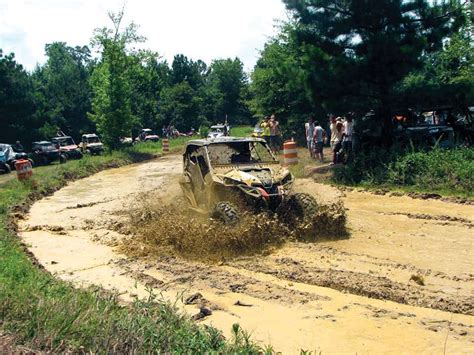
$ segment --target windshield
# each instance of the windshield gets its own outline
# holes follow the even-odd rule
[[[74,143],[73,139],[69,137],[70,138],[64,138],[56,140],[57,143],[62,147],[67,146],[74,145]]]
[[[55,146],[51,143],[41,143],[43,144],[38,144],[33,150],[40,149],[44,151],[48,151],[56,149],[55,148]]]
[[[276,161],[266,144],[262,142],[233,142],[231,143],[222,143],[212,144],[207,147],[210,161],[212,165],[223,165],[244,164],[267,163],[277,162]]]
[[[98,137],[89,137],[88,139],[87,137],[87,142],[90,143],[100,143],[100,141]]]

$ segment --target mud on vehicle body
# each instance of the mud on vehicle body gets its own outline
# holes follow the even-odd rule
[[[183,156],[183,175],[179,183],[192,209],[229,223],[235,223],[243,210],[255,212],[270,211],[283,215],[291,215],[295,214],[295,218],[287,218],[292,221],[303,218],[316,211],[317,204],[312,196],[305,194],[291,194],[294,178],[288,169],[280,165],[263,139],[251,138],[222,137],[214,139],[191,140],[187,143]]]

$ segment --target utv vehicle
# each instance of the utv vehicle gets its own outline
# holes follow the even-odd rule
[[[53,143],[46,141],[40,141],[38,142],[32,142],[32,156],[33,160],[36,164],[47,165],[55,161],[60,161],[60,163],[66,163],[66,156],[61,154],[59,150]]]
[[[218,124],[220,125],[215,125],[211,126],[208,134],[208,138],[218,138],[227,136],[230,129],[227,125]]]
[[[240,212],[247,210],[256,212],[267,211],[275,212],[285,217],[284,220],[290,223],[296,222],[314,214],[317,208],[317,203],[313,197],[304,193],[291,194],[294,178],[288,169],[280,165],[273,155],[265,140],[257,138],[220,137],[222,138],[192,140],[187,143],[183,156],[183,173],[180,184],[191,209],[197,212],[210,215],[210,217],[229,224],[238,223]]]
[[[9,161],[12,157],[14,153],[12,147],[8,144],[0,144],[0,172],[7,174],[11,172],[11,166],[9,163]]]
[[[81,159],[83,156],[80,149],[75,143],[72,137],[68,136],[59,136],[51,139],[52,143],[56,145],[59,150],[61,155],[65,157],[67,159]]]
[[[159,136],[155,134],[152,130],[148,128],[145,128],[141,130],[136,140],[138,142],[155,142],[159,141]]]
[[[80,150],[81,148],[82,153],[85,153],[93,155],[99,155],[103,153],[104,149],[104,147],[98,136],[95,134],[83,134],[82,137],[81,143],[79,144]]]

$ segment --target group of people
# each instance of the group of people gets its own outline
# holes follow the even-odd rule
[[[281,147],[281,140],[282,142],[281,136],[282,136],[281,132],[280,125],[274,114],[264,118],[260,125],[263,131],[261,136],[266,140],[274,154],[279,154]]]
[[[332,164],[343,163],[347,162],[352,156],[353,119],[352,113],[344,117],[337,117],[331,113],[329,116],[330,146],[332,154]],[[316,121],[314,117],[310,117],[308,121],[305,125],[305,129],[308,151],[312,159],[319,159],[322,163],[324,159],[324,146],[328,140],[328,135],[325,129],[321,126],[320,122]]]

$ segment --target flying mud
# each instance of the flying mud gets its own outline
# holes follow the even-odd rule
[[[403,196],[376,195],[360,191],[342,191],[304,179],[297,181],[294,189],[312,194],[323,207],[311,228],[310,238],[301,238],[301,231],[283,226],[269,216],[254,216],[233,230],[186,213],[181,206],[178,179],[182,167],[179,156],[168,156],[153,162],[105,171],[74,183],[33,205],[29,215],[21,222],[21,236],[37,259],[52,273],[79,286],[98,285],[118,292],[125,301],[146,295],[151,291],[172,302],[199,322],[217,327],[229,336],[233,323],[239,323],[254,339],[285,353],[295,353],[301,349],[326,352],[460,353],[472,351],[474,344],[474,273],[472,233],[474,207],[438,200],[421,200]]]

